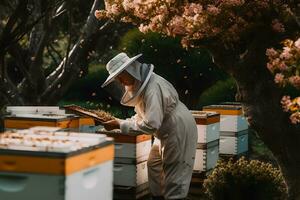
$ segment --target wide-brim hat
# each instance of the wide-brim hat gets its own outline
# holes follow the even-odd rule
[[[143,55],[141,54],[139,54],[133,57],[132,58],[128,57],[126,53],[122,52],[123,53],[120,53],[113,58],[107,63],[106,68],[109,74],[108,78],[106,80],[102,85],[101,87],[105,87],[106,86],[110,83],[123,71],[133,62]]]

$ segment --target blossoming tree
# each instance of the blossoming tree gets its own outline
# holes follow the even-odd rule
[[[299,16],[300,6],[297,0],[196,0],[106,0],[106,10],[95,11],[96,18],[106,17],[136,24],[142,32],[152,31],[172,36],[182,36],[182,45],[187,48],[198,47],[203,47],[209,50],[213,56],[215,63],[234,77],[237,83],[239,92],[237,98],[243,102],[244,111],[252,128],[257,131],[262,139],[276,157],[289,189],[289,199],[300,199],[300,127],[291,124],[287,113],[283,112],[280,103],[282,96],[282,91],[274,81],[272,75],[266,66],[268,59],[266,55],[266,50],[271,47],[277,47],[285,38],[294,38],[299,32]],[[280,79],[279,74],[277,80]]]
[[[300,48],[300,37],[298,40],[294,41],[288,39],[283,42],[284,46],[283,50],[276,50],[273,48],[267,49],[267,54],[269,61],[267,64],[268,69],[275,75],[274,81],[281,86],[291,85],[298,89],[300,89]],[[290,96],[284,96],[281,101],[283,108],[285,112],[291,112],[290,121],[294,124],[300,123],[300,97],[296,97],[295,99],[291,100]]]

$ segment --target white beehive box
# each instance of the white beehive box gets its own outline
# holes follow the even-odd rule
[[[57,106],[7,106],[6,109],[6,111],[12,115],[27,114],[52,114],[63,115],[65,114],[65,110],[61,109]]]
[[[137,164],[134,164],[114,163],[114,185],[123,186],[137,187],[148,182],[147,163],[147,161],[145,161]]]
[[[215,167],[219,158],[219,140],[217,140],[207,143],[198,144],[197,147],[195,159],[194,168],[193,169],[194,173],[198,173],[207,171]]]
[[[198,135],[198,139],[197,143],[208,143],[219,139],[220,123],[220,114],[216,113],[217,112],[201,111],[191,111],[192,114],[195,119],[197,125]]]
[[[221,132],[220,139],[220,154],[235,155],[241,154],[247,152],[248,150],[248,130],[243,130],[245,131],[235,132]]]
[[[112,143],[112,139],[108,138],[104,135],[59,132],[43,130],[36,128],[30,130],[10,131],[0,135],[0,195],[1,199],[22,200],[26,199],[35,200],[80,200],[84,199],[95,200],[101,199],[106,200],[112,200],[113,166],[113,160],[114,148]]]
[[[237,132],[242,131],[248,129],[248,124],[246,119],[243,115],[242,108],[240,105],[212,105],[203,107],[204,112],[205,111],[212,111],[220,113],[221,116],[220,121],[220,131],[231,132]]]
[[[80,117],[73,114],[67,114],[64,109],[60,109],[59,107],[55,106],[9,106],[5,109],[9,114],[4,117],[4,124],[5,130],[20,129],[24,129],[36,126],[45,126],[58,127],[62,130],[66,131],[87,132],[93,132],[95,133],[95,124],[93,119],[88,117]],[[91,131],[91,126],[94,130]]]
[[[144,184],[148,183],[147,162],[148,157],[151,150],[152,142],[152,135],[126,135],[121,133],[120,130],[110,131],[106,131],[102,130],[97,133],[105,133],[110,137],[114,138],[115,144],[114,172],[114,186],[121,186],[132,187],[137,188]]]
[[[61,130],[76,131],[78,130],[79,126],[79,117],[72,114],[50,114],[34,113],[30,114],[26,113],[22,113],[18,114],[6,115],[4,118],[4,127],[6,130],[17,129],[25,129],[37,126],[59,127]]]
[[[152,141],[151,135],[138,135],[134,136],[132,135],[125,135],[119,132],[110,131],[96,131],[99,133],[104,133],[108,135],[110,137],[114,138],[115,144],[115,163],[126,163],[130,162],[139,163],[147,160],[150,152],[151,151]]]

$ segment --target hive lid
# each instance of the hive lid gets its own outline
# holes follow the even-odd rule
[[[0,154],[37,155],[60,157],[65,157],[70,156],[91,150],[92,149],[99,148],[111,144],[113,140],[111,138],[107,138],[106,135],[85,133],[64,132],[48,131],[42,130],[35,128],[37,129],[32,129],[18,130],[8,131],[4,133],[0,134]]]
[[[204,105],[203,110],[208,111],[214,111],[220,113],[222,115],[241,115],[243,114],[242,107],[241,105],[208,105],[210,106],[205,106]]]
[[[218,105],[231,105],[238,106],[242,106],[242,103],[240,102],[222,102]]]
[[[203,111],[191,110],[192,115],[196,118],[206,118],[218,116],[220,115],[219,113],[212,111]]]
[[[69,119],[76,118],[77,116],[73,114],[53,114],[49,113],[39,114],[29,114],[19,113],[21,114],[17,114],[7,115],[6,114],[5,119],[16,120],[25,120],[42,121],[61,121]]]
[[[239,105],[211,105],[207,106],[204,106],[203,109],[217,109],[232,110],[240,110],[243,108]]]
[[[103,128],[101,129],[100,129],[95,133],[105,134],[108,136],[113,138],[116,143],[138,143],[151,140],[153,136],[145,134],[137,135],[130,135],[130,133],[128,134],[123,134],[120,129],[116,129],[111,131],[108,131]]]
[[[7,106],[5,111],[11,114],[19,114],[23,113],[32,114],[65,114],[65,110],[60,109],[58,106]]]

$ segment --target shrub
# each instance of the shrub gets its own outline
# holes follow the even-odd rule
[[[237,91],[236,84],[233,78],[229,78],[225,80],[220,80],[218,81],[213,85],[204,91],[200,96],[198,100],[198,104],[199,108],[206,105],[215,104],[222,102],[230,102],[235,101],[235,95]]]
[[[287,192],[283,179],[283,177],[279,170],[275,168],[270,164],[255,160],[248,161],[243,157],[235,162],[232,159],[228,161],[220,161],[216,167],[213,171],[204,182],[204,188],[209,198],[215,200],[274,200],[278,200],[285,199]]]

